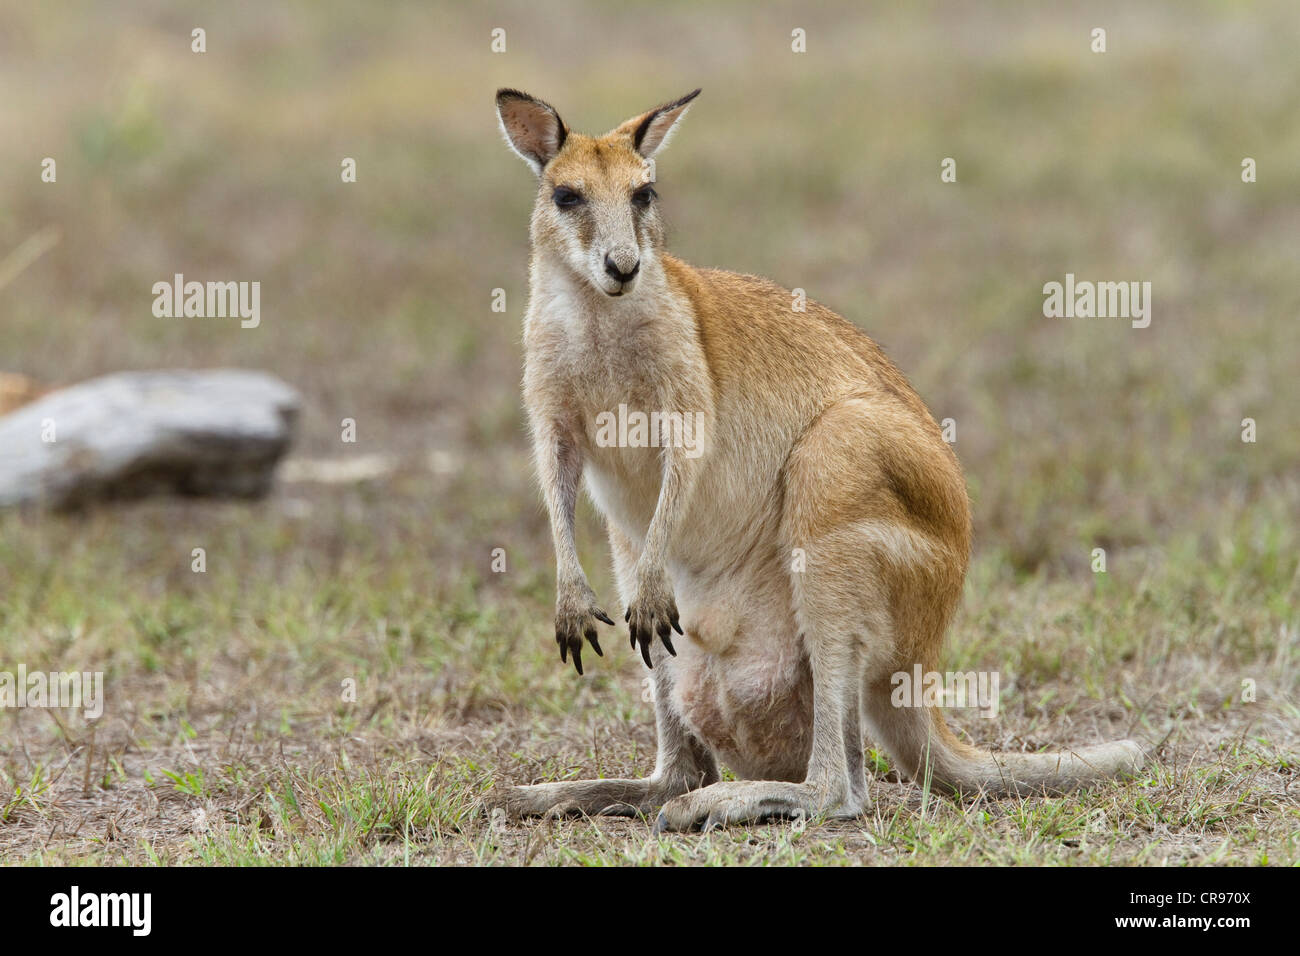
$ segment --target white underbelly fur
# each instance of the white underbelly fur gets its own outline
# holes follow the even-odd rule
[[[673,637],[678,656],[660,665],[674,668],[673,705],[695,734],[712,748],[741,778],[802,779],[811,743],[812,682],[801,637],[796,625],[787,556],[777,539],[778,519],[756,495],[748,501],[733,488],[711,487],[710,474],[719,470],[710,467],[700,477],[692,503],[674,537],[667,566],[685,635]],[[588,491],[598,510],[639,549],[655,507],[658,485],[626,480],[589,460],[586,475]],[[632,597],[630,576],[624,568],[619,583],[625,605]]]

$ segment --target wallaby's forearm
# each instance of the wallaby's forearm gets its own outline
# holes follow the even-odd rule
[[[535,429],[536,467],[548,511],[557,570],[557,583],[562,588],[567,585],[586,584],[586,579],[576,547],[575,519],[577,494],[582,475],[583,461],[581,451],[567,430],[550,423],[542,423]]]
[[[595,622],[614,623],[598,604],[581,565],[576,546],[575,521],[577,495],[583,467],[582,452],[570,430],[548,418],[540,418],[533,421],[536,466],[548,509],[557,569],[555,636],[562,661],[566,662],[571,653],[576,670],[582,675],[581,651],[585,639],[601,657]]]
[[[664,447],[663,452],[663,476],[655,510],[647,531],[639,569],[640,574],[663,574],[670,544],[679,527],[681,515],[687,510],[697,475],[697,461],[686,457],[680,448]]]

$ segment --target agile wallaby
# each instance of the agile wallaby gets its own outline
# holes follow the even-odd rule
[[[908,776],[962,791],[1058,791],[1136,771],[1144,761],[1143,748],[1127,740],[1061,753],[986,753],[959,741],[934,706],[896,707],[891,701],[891,675],[936,670],[946,627],[960,597],[970,546],[970,513],[962,471],[923,402],[873,341],[841,316],[813,302],[796,311],[792,294],[764,278],[692,267],[667,254],[651,164],[700,90],[635,117],[599,138],[572,132],[551,106],[518,90],[501,89],[495,101],[506,140],[539,177],[531,225],[530,297],[525,322],[524,394],[557,557],[556,641],[581,675],[584,640],[600,655],[596,622],[613,625],[585,578],[574,543],[574,512],[580,481],[604,517],[631,640],[653,672],[658,754],[651,777],[552,783],[510,788],[502,801],[514,813],[648,814],[661,807],[655,830],[718,826],[784,815],[856,817],[868,803],[862,733],[871,733]],[[611,441],[609,416],[640,410],[654,433]],[[697,419],[704,426],[689,450],[668,425]],[[719,760],[743,779],[720,783]]]

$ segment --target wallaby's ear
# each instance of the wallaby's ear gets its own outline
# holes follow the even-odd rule
[[[565,141],[568,131],[555,109],[546,103],[518,90],[503,88],[496,93],[498,118],[502,132],[511,148],[532,167],[539,177],[543,168],[559,151]]]
[[[662,105],[629,120],[618,127],[616,131],[630,136],[635,150],[648,159],[665,146],[677,123],[685,114],[690,104],[702,91],[697,89],[675,101]]]

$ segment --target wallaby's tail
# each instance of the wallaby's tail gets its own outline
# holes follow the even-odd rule
[[[1146,750],[1134,740],[1123,740],[1052,753],[995,753],[979,750],[957,739],[936,707],[894,707],[887,684],[867,695],[866,713],[872,732],[910,778],[922,782],[928,773],[933,786],[966,792],[984,791],[996,794],[1056,793],[1136,774],[1149,759]]]

